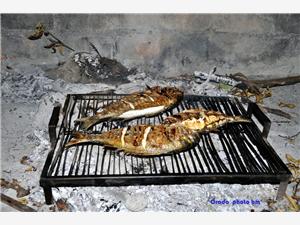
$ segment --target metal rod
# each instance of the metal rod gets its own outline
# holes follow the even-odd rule
[[[101,146],[97,146],[97,155],[96,162],[95,175],[97,174],[99,161],[100,147]]]
[[[206,147],[205,141],[203,136],[205,136],[205,134],[200,136],[203,146],[202,150],[203,152],[204,157],[207,161],[208,163],[206,164],[210,166],[208,167],[211,167],[213,172],[217,172],[217,169],[216,169],[212,160],[210,156],[209,152]]]
[[[100,175],[102,175],[103,174],[103,170],[105,157],[107,151],[104,147],[104,150],[102,156],[101,164]]]

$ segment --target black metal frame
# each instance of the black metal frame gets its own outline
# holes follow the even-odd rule
[[[196,183],[211,183],[215,182],[249,184],[263,183],[280,184],[277,197],[281,198],[284,193],[291,174],[286,166],[282,161],[268,142],[267,138],[270,128],[271,122],[255,103],[248,104],[247,113],[237,98],[200,96],[190,95],[183,98],[193,107],[198,107],[193,103],[200,98],[207,99],[210,101],[220,101],[223,105],[229,104],[236,110],[235,114],[241,114],[250,118],[253,116],[262,124],[263,128],[262,134],[253,120],[251,124],[237,125],[241,130],[230,132],[239,132],[245,129],[245,132],[251,132],[252,138],[257,139],[259,143],[263,146],[265,152],[261,152],[262,156],[253,156],[249,155],[239,156],[244,160],[249,160],[256,157],[267,160],[270,164],[268,167],[264,167],[262,160],[250,165],[250,172],[243,168],[244,164],[237,161],[232,163],[239,167],[232,172],[222,169],[222,165],[219,165],[215,162],[220,160],[214,151],[214,147],[207,150],[218,168],[213,168],[209,171],[203,172],[191,173],[187,170],[179,173],[147,174],[121,174],[117,175],[113,174],[105,175],[71,175],[63,176],[51,175],[49,171],[52,162],[58,139],[56,132],[61,106],[57,104],[54,108],[49,123],[49,133],[51,145],[51,149],[47,157],[40,179],[40,184],[43,188],[47,205],[52,203],[52,193],[51,188],[66,186],[70,187],[81,186],[124,186],[128,185],[171,184]],[[105,97],[109,100],[108,95],[102,94],[78,94],[67,96],[62,112],[63,117],[59,132],[71,133],[68,129],[67,117],[70,116],[66,109],[75,107],[75,102],[71,107],[70,101],[72,98],[76,100],[91,96]],[[215,105],[210,105],[207,107],[216,110],[220,110],[219,103]],[[238,142],[239,135],[236,133],[231,136],[238,139],[232,141]],[[233,146],[229,142],[226,146]],[[233,151],[228,149],[229,155]],[[112,95],[119,97],[124,95]],[[237,148],[243,148],[242,144]],[[186,105],[186,102],[181,103]]]

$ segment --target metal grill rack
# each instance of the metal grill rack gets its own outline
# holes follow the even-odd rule
[[[73,132],[79,130],[78,125],[74,125],[75,119],[91,115],[104,106],[120,98],[125,95],[107,94],[73,94],[67,96],[62,112],[61,125],[57,127],[61,110],[59,105],[54,108],[49,124],[49,130],[51,149],[47,157],[40,179],[40,184],[44,190],[46,203],[51,205],[52,199],[51,187],[72,186],[119,186],[134,185],[200,183],[208,183],[215,182],[248,184],[263,183],[280,184],[278,192],[278,198],[282,197],[291,175],[288,169],[278,156],[267,140],[271,122],[259,108],[256,104],[249,104],[247,112],[236,98],[224,97],[197,96],[193,95],[185,96],[182,102],[176,107],[155,117],[144,117],[128,121],[106,121],[94,126],[92,132],[99,133],[112,129],[137,124],[158,124],[167,116],[177,113],[190,108],[203,108],[222,112],[228,115],[240,115],[250,118],[255,118],[263,127],[262,133],[255,122],[235,124],[228,124],[220,129],[219,132],[203,134],[199,142],[195,147],[184,152],[154,157],[138,157],[129,155],[94,144],[79,145],[65,150],[64,146],[71,138]]]

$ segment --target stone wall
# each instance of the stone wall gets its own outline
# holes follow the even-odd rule
[[[17,62],[24,62],[34,64],[56,64],[67,59],[71,51],[65,51],[65,55],[51,54],[51,51],[42,47],[48,42],[44,40],[31,41],[26,38],[32,31],[38,22],[44,23],[49,30],[59,38],[78,51],[91,51],[87,39],[96,45],[102,55],[116,59],[128,67],[138,67],[141,71],[168,76],[174,76],[184,73],[191,73],[196,70],[208,71],[213,66],[217,66],[219,73],[229,73],[242,72],[248,75],[269,75],[275,76],[299,74],[300,70],[300,14],[1,14],[1,62],[5,64]]]

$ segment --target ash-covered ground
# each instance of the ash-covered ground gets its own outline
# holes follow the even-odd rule
[[[48,135],[48,124],[55,102],[63,103],[67,94],[74,93],[87,93],[95,91],[102,91],[115,90],[115,93],[128,93],[143,90],[146,84],[150,86],[158,85],[165,86],[169,85],[178,87],[184,90],[186,94],[227,95],[226,91],[218,88],[216,84],[208,83],[205,87],[193,81],[162,79],[158,77],[151,77],[144,73],[140,73],[128,77],[129,83],[111,85],[102,83],[90,84],[71,83],[58,79],[53,80],[47,77],[44,70],[37,66],[29,65],[18,65],[18,67],[9,69],[2,68],[1,79],[1,177],[8,181],[15,179],[19,181],[21,186],[30,189],[30,194],[19,200],[16,196],[16,191],[12,189],[0,188],[3,193],[13,198],[21,201],[38,211],[131,211],[169,211],[173,212],[186,211],[190,212],[199,211],[289,211],[289,203],[285,198],[278,202],[270,204],[276,197],[278,185],[262,184],[255,185],[225,184],[216,183],[210,184],[132,186],[124,187],[93,187],[53,188],[54,199],[57,203],[49,206],[45,204],[43,191],[39,184],[40,174],[50,146]],[[272,124],[268,140],[282,160],[286,163],[286,152],[298,160],[300,156],[300,135],[291,142],[279,136],[291,136],[299,132],[300,84],[272,88],[273,97],[263,100],[266,106],[277,108],[280,101],[293,103],[297,106],[293,109],[283,108],[294,117],[290,120],[272,114],[268,114]],[[230,204],[212,204],[210,200],[214,199],[219,200],[228,200]],[[250,204],[231,204],[235,200],[249,200]],[[1,203],[2,211],[13,211],[15,210]],[[291,193],[291,184],[286,192]],[[25,155],[26,163],[21,160]],[[252,199],[257,204],[251,204]]]

